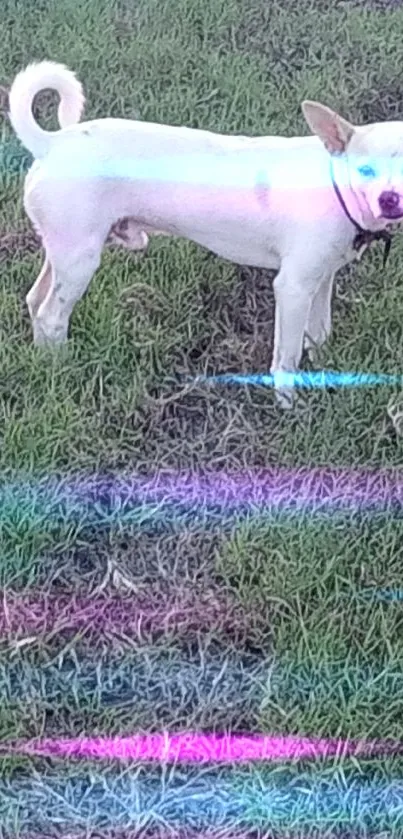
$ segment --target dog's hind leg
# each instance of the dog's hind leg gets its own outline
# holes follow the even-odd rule
[[[45,298],[41,303],[35,315],[34,344],[58,344],[63,343],[67,340],[68,334],[69,320],[75,305],[85,293],[93,276],[100,264],[103,244],[104,240],[98,237],[91,240],[88,237],[79,249],[76,244],[73,251],[48,248],[48,256],[51,267],[51,278],[48,291]]]
[[[37,279],[25,298],[31,321],[34,333],[34,341],[35,343],[36,317],[37,311],[49,292],[51,284],[52,273],[51,264],[46,253],[45,259]]]
[[[46,256],[40,272],[34,284],[26,296],[26,302],[31,319],[34,318],[39,307],[45,298],[49,290],[51,281],[51,266],[47,254]]]

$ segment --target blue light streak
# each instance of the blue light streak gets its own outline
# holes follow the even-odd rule
[[[306,389],[345,388],[370,387],[381,385],[395,386],[403,383],[403,376],[395,375],[347,372],[343,373],[328,371],[318,371],[308,372],[302,371],[292,372],[280,371],[273,374],[220,374],[212,376],[199,375],[190,379],[195,383],[227,384],[250,385],[266,387],[297,387]]]

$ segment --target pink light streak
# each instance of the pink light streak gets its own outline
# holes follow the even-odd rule
[[[34,591],[22,594],[8,590],[0,591],[0,637],[15,643],[33,642],[49,634],[60,634],[68,632],[82,632],[84,642],[88,638],[93,644],[97,637],[110,635],[142,638],[145,632],[174,632],[178,635],[189,635],[190,630],[207,631],[213,626],[233,640],[253,633],[257,628],[265,626],[265,614],[252,613],[213,585],[207,590],[198,585],[188,586],[169,585],[161,590],[161,586],[149,584],[144,592],[131,592],[125,596],[111,593],[109,587],[106,594],[101,593],[91,596],[79,596],[75,593],[55,594]]]
[[[293,736],[243,736],[192,734],[194,733],[173,734],[164,733],[107,738],[46,739],[40,742],[29,742],[11,747],[3,746],[9,752],[30,755],[93,759],[110,759],[122,761],[133,761],[181,763],[235,763],[255,761],[283,761],[309,759],[325,759],[335,756],[360,756],[367,757],[399,751],[402,746],[391,741],[350,741],[346,739],[324,739]]]

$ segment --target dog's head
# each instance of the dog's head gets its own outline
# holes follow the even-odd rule
[[[354,126],[330,109],[320,103],[305,101],[302,105],[303,114],[310,128],[321,140],[331,155],[344,155],[348,168],[349,187],[354,191],[364,217],[369,217],[379,226],[403,220],[403,122],[389,122],[375,123],[364,126]]]

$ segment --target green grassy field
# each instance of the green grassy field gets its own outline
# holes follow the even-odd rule
[[[306,412],[288,416],[278,412],[270,389],[185,387],[183,377],[205,372],[266,372],[270,365],[274,314],[270,274],[227,264],[189,243],[157,239],[143,258],[110,249],[86,296],[74,312],[68,349],[57,356],[33,348],[25,295],[38,274],[42,256],[34,243],[21,204],[23,176],[30,162],[3,120],[0,190],[0,471],[1,491],[0,546],[1,627],[0,644],[0,730],[2,741],[43,736],[197,730],[402,739],[403,599],[365,600],[363,588],[403,590],[401,512],[352,509],[344,513],[251,511],[236,516],[189,502],[185,510],[168,501],[151,504],[140,496],[134,504],[108,498],[66,501],[63,485],[103,474],[112,488],[114,478],[153,477],[161,487],[168,474],[240,473],[253,484],[255,470],[267,467],[399,469],[403,445],[387,416],[388,401],[400,395],[384,388],[310,393]],[[115,0],[3,0],[1,19],[0,82],[8,87],[17,71],[33,60],[60,60],[76,71],[86,90],[86,117],[119,116],[241,133],[308,133],[299,106],[304,97],[320,99],[355,122],[397,118],[403,113],[403,10],[375,10],[348,2],[235,0]],[[397,234],[386,271],[382,272],[382,249],[375,246],[359,265],[339,276],[334,301],[333,336],[323,352],[323,366],[332,370],[401,373],[403,357],[403,233]],[[2,759],[0,813],[13,836],[26,824],[8,787],[19,773],[35,773],[32,761]],[[369,764],[337,762],[322,768],[326,777],[371,776],[387,782],[402,778],[399,758],[378,759]],[[399,835],[403,806],[392,812],[388,835]],[[44,784],[55,767],[40,764]],[[48,102],[44,119],[52,126],[53,112]]]

